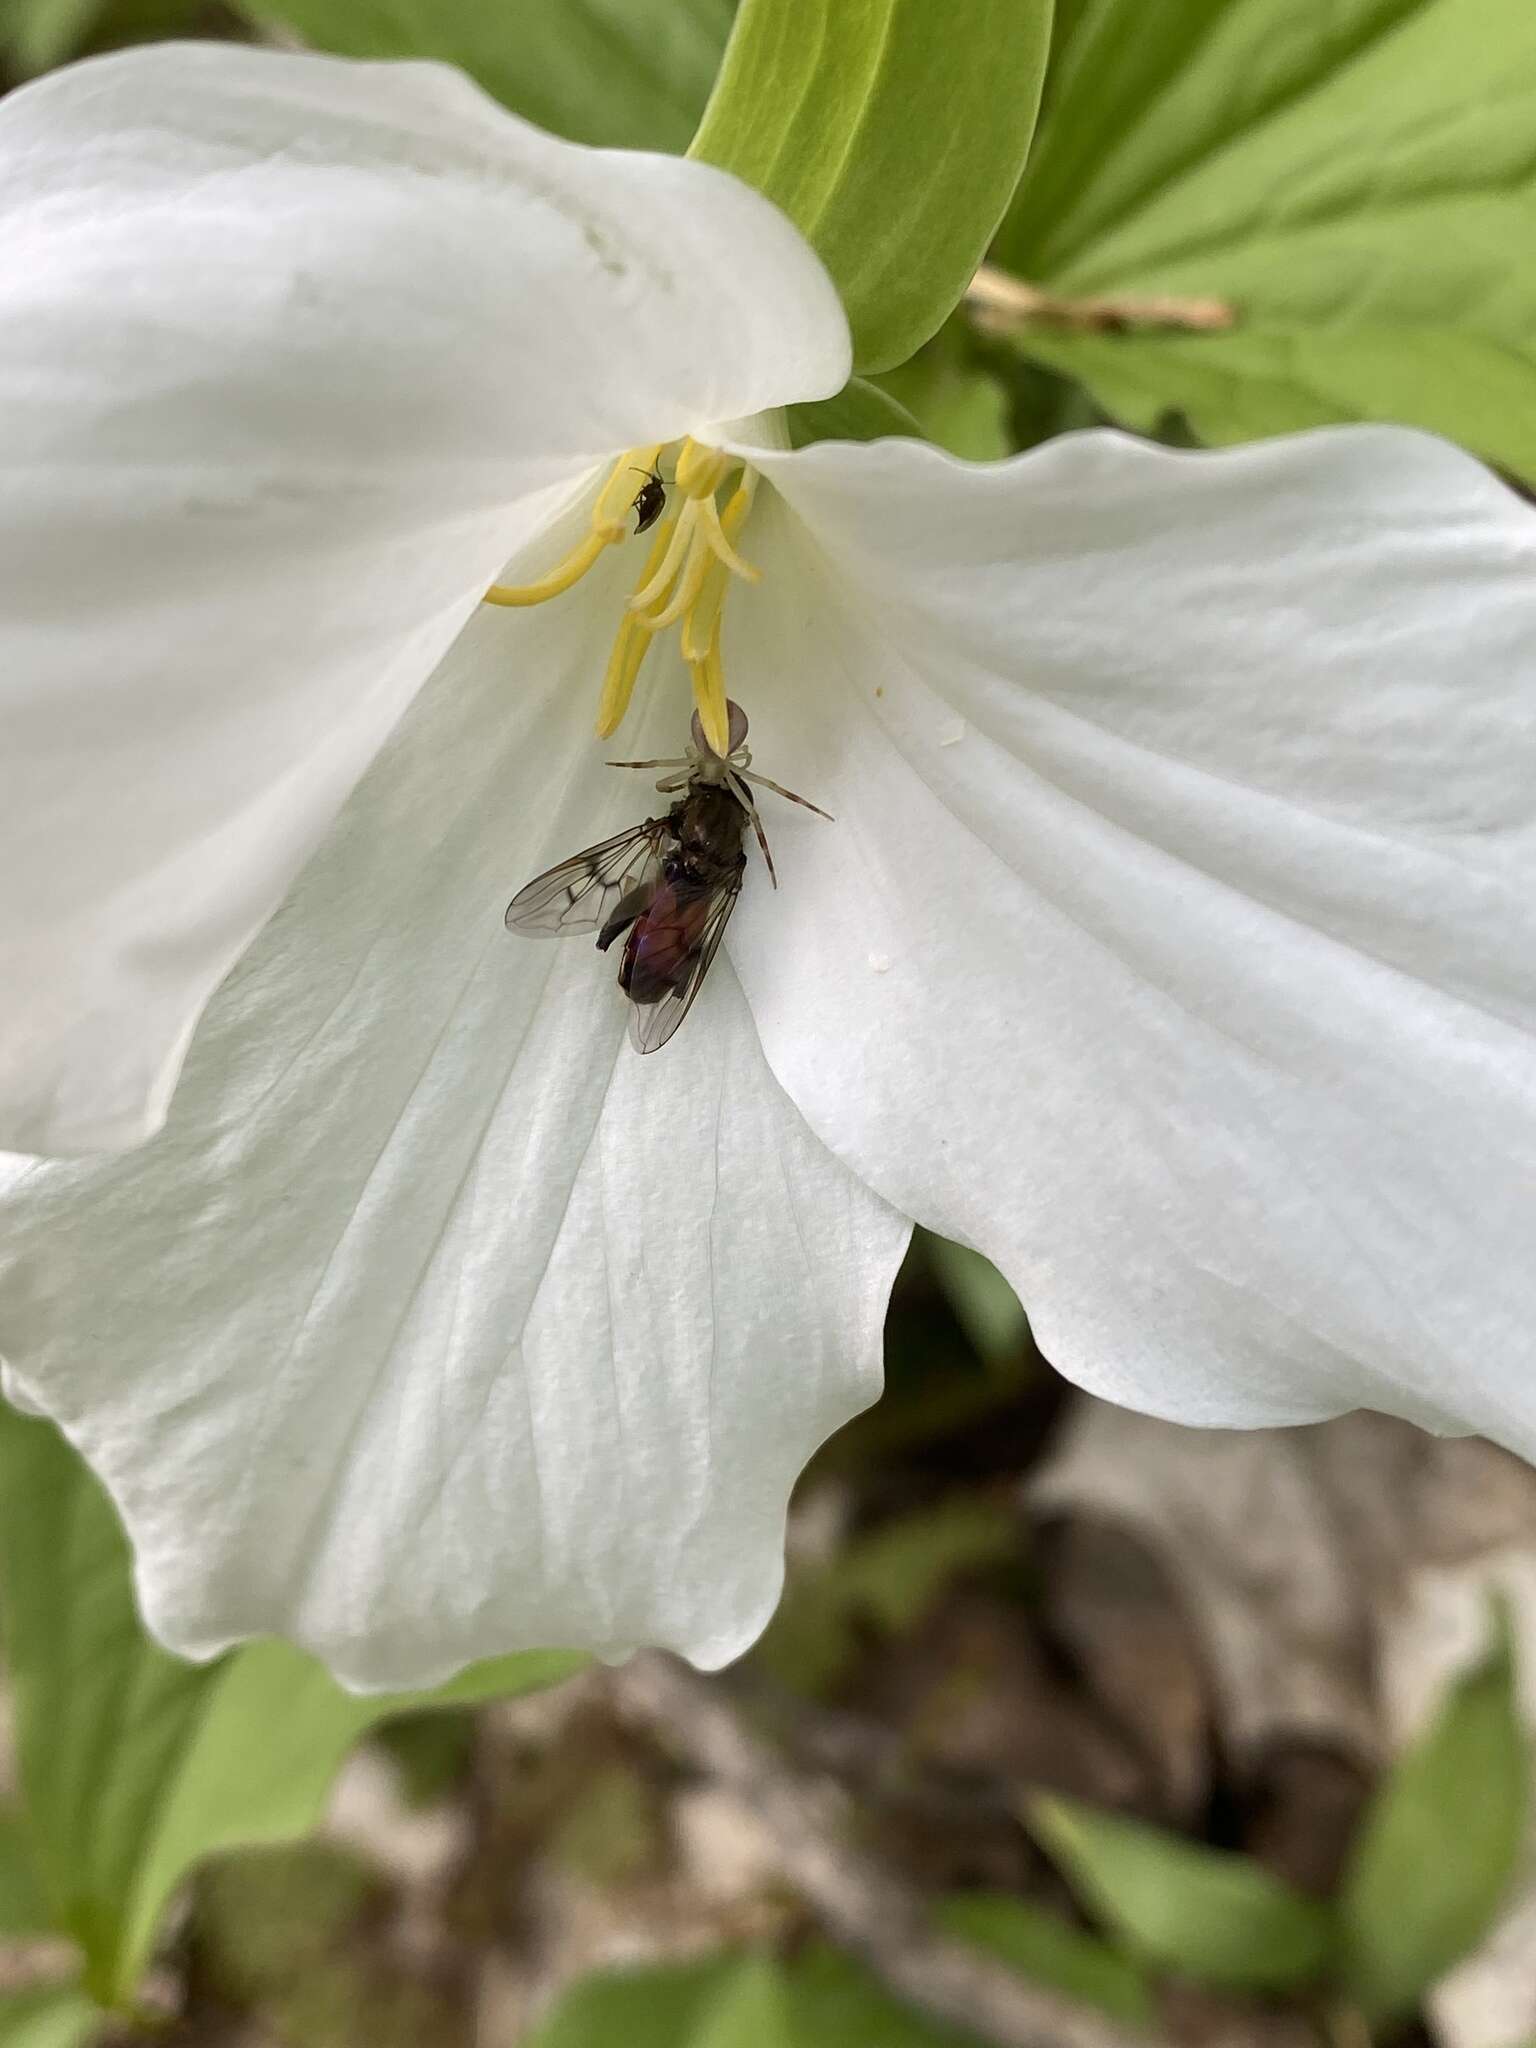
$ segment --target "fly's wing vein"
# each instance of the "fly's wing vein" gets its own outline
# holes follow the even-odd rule
[[[659,873],[661,840],[666,827],[660,821],[646,820],[557,864],[524,886],[507,907],[504,920],[507,930],[530,936],[561,936],[599,931],[624,899],[654,881]]]

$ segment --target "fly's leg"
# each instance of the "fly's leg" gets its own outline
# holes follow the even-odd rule
[[[752,824],[773,888],[777,888],[776,872],[769,847],[759,814],[748,790],[740,779],[737,771],[728,768],[725,778],[727,785],[745,810]]]

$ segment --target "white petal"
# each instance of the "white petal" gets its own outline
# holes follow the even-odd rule
[[[746,1647],[778,1596],[786,1493],[813,1445],[877,1394],[883,1309],[909,1228],[823,1149],[770,1077],[729,963],[720,961],[677,1040],[650,1059],[630,1051],[614,964],[587,940],[530,941],[502,930],[505,902],[538,869],[654,808],[653,778],[614,773],[587,736],[592,695],[568,676],[599,661],[611,617],[570,606],[478,620],[406,718],[289,900],[209,1006],[166,1129],[147,1149],[119,1159],[37,1165],[0,1204],[0,1343],[21,1396],[57,1417],[111,1487],[133,1539],[148,1623],[173,1647],[200,1656],[251,1632],[293,1635],[360,1687],[430,1683],[468,1660],[519,1646],[673,1646],[710,1665]],[[643,752],[675,748],[686,696],[680,668],[638,730]]]
[[[599,457],[730,414],[834,389],[847,374],[847,326],[818,260],[774,208],[723,173],[674,159],[575,149],[513,120],[456,73],[430,65],[373,66],[208,45],[142,51],[59,72],[0,105],[0,722],[0,968],[9,997],[0,1033],[0,1144],[33,1151],[131,1144],[157,1127],[199,1007],[273,906],[487,582]]]
[[[1476,464],[1439,442],[1389,430],[1350,430],[1223,454],[1170,454],[1111,435],[1077,436],[1005,465],[971,469],[907,441],[761,458],[798,514],[748,536],[765,578],[728,624],[727,667],[765,771],[829,808],[839,822],[773,813],[784,905],[746,904],[730,942],[773,1069],[826,1144],[898,1207],[992,1255],[1019,1288],[1048,1356],[1093,1391],[1185,1422],[1241,1424],[1305,1419],[1362,1403],[1438,1426],[1473,1426],[1536,1455],[1536,1259],[1536,710],[1536,517]]]

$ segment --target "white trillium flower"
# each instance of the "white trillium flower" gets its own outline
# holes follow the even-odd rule
[[[913,1217],[990,1255],[1018,1287],[1047,1355],[1094,1393],[1190,1423],[1287,1424],[1363,1404],[1536,1451],[1536,890],[1536,519],[1472,459],[1416,433],[1341,429],[1226,453],[1173,453],[1100,432],[978,467],[909,441],[786,449],[777,410],[844,384],[850,341],[833,289],[807,245],[761,197],[699,163],[568,147],[512,119],[452,72],[205,47],[140,52],[54,75],[0,108],[0,711],[8,784],[0,816],[0,1137],[19,1152],[119,1154],[13,1165],[1,1231],[0,1339],[13,1396],[56,1417],[109,1485],[131,1532],[150,1626],[192,1655],[268,1630],[301,1639],[356,1685],[422,1683],[509,1646],[666,1644],[715,1664],[749,1642],[777,1598],[786,1493],[814,1443],[875,1395],[888,1290]],[[539,868],[644,816],[659,800],[591,738],[624,710],[624,755],[680,753],[691,671],[705,721],[744,704],[760,765],[837,821],[763,799],[781,889],[753,861],[723,954],[678,1040],[652,1059],[632,1054],[610,954],[508,938],[502,908]],[[668,525],[633,541],[629,508],[653,463],[668,482]]]

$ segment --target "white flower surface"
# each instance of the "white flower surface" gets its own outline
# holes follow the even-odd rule
[[[880,1322],[912,1217],[984,1250],[1018,1286],[1048,1355],[1096,1392],[1188,1422],[1269,1424],[1367,1404],[1536,1451],[1536,929],[1536,517],[1469,457],[1409,432],[1346,429],[1223,454],[1178,454],[1095,433],[982,468],[907,441],[783,449],[771,415],[846,381],[848,330],[817,259],[766,201],[704,165],[565,146],[514,120],[449,71],[188,46],[82,65],[0,104],[0,729],[9,786],[0,814],[0,1136],[15,1160],[0,1223],[0,1340],[13,1396],[56,1417],[105,1479],[129,1524],[150,1625],[194,1655],[265,1630],[296,1636],[355,1685],[418,1684],[510,1646],[666,1644],[713,1664],[744,1648],[776,1600],[787,1489],[816,1442],[878,1391]],[[611,954],[507,937],[501,910],[537,870],[657,808],[647,781],[603,761],[681,752],[691,676],[706,717],[724,681],[750,715],[758,764],[837,820],[762,800],[782,888],[754,862],[720,959],[677,1041],[652,1059],[631,1053]],[[628,543],[626,463],[655,450],[692,520],[713,652],[661,629],[638,683],[614,636],[658,537]],[[701,462],[737,479],[716,547],[687,479]],[[548,602],[480,603],[537,594],[574,545],[592,565]]]

